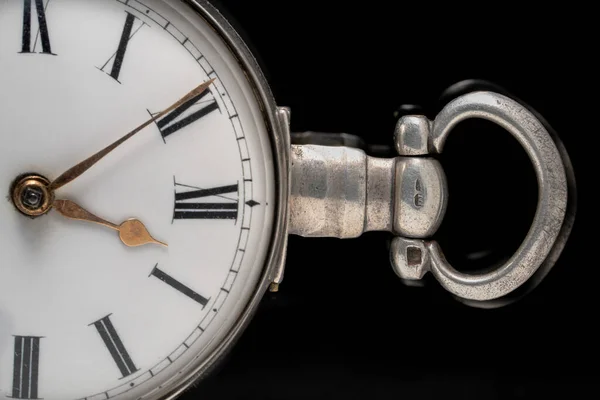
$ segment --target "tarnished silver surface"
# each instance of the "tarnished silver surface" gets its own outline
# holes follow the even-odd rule
[[[311,145],[293,145],[292,149],[291,166],[292,180],[290,203],[290,233],[306,237],[355,238],[365,233],[367,200],[367,185],[368,175],[366,154],[362,150],[345,147],[335,147]],[[381,174],[368,180],[377,181],[378,186],[373,188],[377,193],[370,192],[376,198],[385,198],[390,196],[393,184],[392,171],[394,163],[392,159],[384,168],[375,169]],[[383,228],[387,227],[391,219],[391,202],[380,207],[378,220],[384,220]],[[375,202],[381,206],[381,201]]]
[[[513,303],[521,299],[537,287],[545,278],[558,260],[567,243],[573,228],[577,212],[577,190],[576,179],[573,166],[569,155],[566,148],[557,132],[552,127],[544,117],[520,99],[514,99],[520,104],[529,109],[534,116],[544,125],[557,147],[566,173],[567,185],[567,207],[565,211],[565,218],[561,229],[551,251],[545,260],[527,282],[520,287],[506,296],[492,300],[482,301],[472,300],[456,297],[462,303],[472,307],[487,309],[503,307]]]
[[[434,234],[441,224],[447,207],[448,190],[445,175],[439,162],[431,158],[418,158],[398,157],[396,169],[394,212],[394,234],[410,238],[427,238]]]
[[[483,118],[502,126],[518,140],[530,157],[538,179],[539,195],[537,210],[530,230],[519,249],[505,264],[490,272],[474,275],[461,273],[448,264],[438,244],[434,241],[427,244],[431,259],[431,271],[442,286],[459,297],[472,300],[489,300],[501,297],[518,288],[530,278],[547,258],[559,234],[564,222],[568,190],[564,165],[557,147],[545,128],[529,111],[515,101],[499,94],[487,92],[477,92],[462,96],[447,105],[434,121],[431,134],[432,149],[440,153],[449,134],[458,123],[468,118]],[[405,264],[396,268],[408,268]]]
[[[426,238],[437,230],[443,218],[447,201],[447,188],[445,176],[438,162],[431,158],[411,158],[401,157],[393,159],[368,157],[363,150],[345,147],[306,145],[293,145],[292,150],[290,213],[289,233],[306,237],[356,238],[368,231],[386,231],[409,237]]]
[[[392,231],[393,227],[392,214],[393,210],[392,208],[394,197],[393,188],[396,160],[387,158],[366,157],[367,165],[366,199],[367,199],[364,231]]]
[[[474,92],[460,97],[447,105],[432,122],[423,116],[406,116],[399,121],[395,132],[396,150],[400,156],[393,159],[379,159],[367,156],[362,150],[339,146],[335,147],[304,145],[293,146],[290,209],[290,233],[310,237],[329,237],[352,238],[371,230],[388,231],[396,235],[391,247],[391,259],[395,272],[404,280],[420,280],[428,271],[432,273],[444,288],[460,298],[475,301],[488,301],[500,298],[512,292],[529,280],[540,267],[556,261],[553,250],[565,225],[573,224],[571,220],[565,220],[567,205],[568,187],[563,160],[555,142],[541,122],[521,104],[505,96],[491,92]],[[439,227],[445,214],[448,195],[446,180],[441,165],[429,155],[441,153],[448,135],[459,122],[470,118],[486,119],[503,127],[518,140],[530,157],[538,178],[539,190],[538,206],[532,226],[519,249],[506,263],[490,272],[475,274],[460,273],[447,262],[439,245],[431,239]]]
[[[274,264],[273,268],[270,272],[271,275],[266,279],[270,281],[269,292],[279,292],[279,286],[283,281],[285,269],[285,254],[283,254],[280,262]],[[278,107],[275,113],[278,131],[286,138],[290,137],[291,110],[286,107]],[[290,198],[290,188],[291,170],[288,168],[283,168],[278,172],[282,175],[286,175],[284,183],[279,185],[279,190],[284,198]],[[280,221],[283,225],[283,232],[287,231],[289,219],[287,214],[289,213],[286,208],[286,212],[280,216]],[[288,235],[284,233],[280,239],[281,243],[280,246],[284,253],[288,243]],[[290,163],[289,152],[287,152],[279,157],[286,157],[286,162]],[[290,146],[289,141],[285,140],[285,145]],[[279,231],[274,234],[281,234]],[[289,201],[287,205],[289,208]]]
[[[431,127],[431,121],[427,117],[418,115],[414,116],[410,115],[403,118],[403,123],[396,125],[395,138],[396,149],[399,155],[406,156],[411,156],[426,155],[430,153],[429,146],[429,142]]]
[[[307,131],[303,132],[294,132],[291,134],[292,144],[303,145],[341,146],[365,150],[367,148],[367,144],[363,139],[358,136],[344,133],[330,133],[322,132]]]
[[[429,252],[426,241],[417,239],[409,239],[401,237],[397,237],[392,241],[391,248],[391,254],[392,266],[399,277],[409,281],[422,279],[426,273],[430,271],[430,259]]]

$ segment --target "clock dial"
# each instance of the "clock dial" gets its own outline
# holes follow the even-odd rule
[[[261,107],[242,68],[213,28],[185,1],[142,0],[12,0],[0,2],[0,132],[6,144],[0,147],[0,185],[8,194],[22,176],[39,176],[38,187],[27,187],[14,199],[28,210],[48,196],[38,189],[59,175],[153,117],[153,123],[98,162],[95,166],[54,193],[56,199],[65,199],[88,212],[83,220],[68,219],[55,210],[33,219],[21,214],[10,200],[0,203],[0,252],[3,257],[0,285],[0,398],[60,400],[153,399],[161,397],[218,347],[239,318],[262,276],[273,229],[276,202],[272,145]],[[141,225],[118,225],[134,217],[163,245],[125,246],[116,231]],[[163,116],[159,114],[195,87],[213,79],[208,89]]]

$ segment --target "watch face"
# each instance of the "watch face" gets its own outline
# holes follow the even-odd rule
[[[276,217],[275,172],[271,140],[256,92],[239,63],[215,30],[187,2],[170,0],[9,0],[0,2],[0,132],[5,142],[0,148],[0,185],[8,196],[0,205],[0,252],[3,257],[0,280],[0,398],[60,400],[155,399],[172,390],[215,351],[235,325],[262,277]],[[44,194],[30,187],[12,200],[19,177],[27,176],[50,181],[153,117],[154,121],[79,177],[56,190],[55,197],[76,220],[61,215],[56,208],[34,219],[16,209],[15,200],[32,207]],[[208,88],[164,115],[158,114],[203,82],[210,82]],[[153,239],[130,248],[125,237],[142,238],[144,229]],[[135,226],[126,222],[133,217],[139,221]]]

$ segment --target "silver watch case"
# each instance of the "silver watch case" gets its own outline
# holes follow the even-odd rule
[[[290,137],[290,110],[277,106],[269,85],[256,60],[243,40],[233,27],[217,9],[206,0],[179,0],[193,8],[201,18],[215,30],[236,58],[254,91],[263,113],[270,140],[275,169],[276,189],[276,199],[273,231],[261,278],[243,312],[222,341],[209,357],[200,361],[189,373],[182,377],[162,400],[174,400],[212,371],[238,339],[249,323],[266,291],[271,287],[275,290],[278,284],[282,281],[288,237],[288,231],[290,183],[290,172],[289,163],[291,150]]]

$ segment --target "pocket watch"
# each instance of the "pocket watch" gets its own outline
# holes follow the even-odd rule
[[[351,137],[304,134],[292,145],[289,108],[278,107],[254,57],[228,21],[206,0],[5,0],[0,2],[0,131],[8,145],[0,147],[0,184],[7,196],[0,206],[2,267],[0,283],[0,398],[60,400],[171,400],[210,373],[242,333],[266,291],[277,291],[283,280],[287,235],[352,239],[368,231],[386,231],[395,236],[390,249],[390,263],[400,278],[414,282],[429,272],[452,294],[473,307],[501,306],[525,288],[534,286],[555,262],[568,238],[573,219],[574,178],[565,149],[540,116],[518,100],[492,90],[471,91],[455,98],[432,120],[415,114],[401,118],[393,135],[396,155],[388,158],[374,157],[356,146]],[[519,250],[504,264],[482,274],[461,274],[449,264],[433,238],[445,214],[449,191],[442,165],[436,159],[453,127],[469,117],[492,120],[513,135],[525,149],[538,176],[539,196],[535,219]]]

